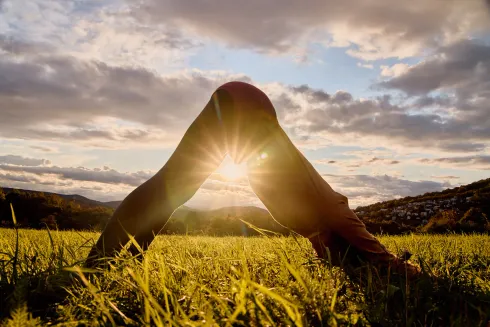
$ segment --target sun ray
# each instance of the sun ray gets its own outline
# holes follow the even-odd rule
[[[247,167],[245,162],[240,164],[235,164],[232,159],[228,156],[227,156],[221,165],[217,170],[217,172],[227,180],[230,181],[236,181],[247,176]]]

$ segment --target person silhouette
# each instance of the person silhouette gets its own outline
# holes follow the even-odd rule
[[[275,109],[267,95],[254,86],[241,82],[230,82],[221,86],[213,93],[209,102],[187,130],[178,146],[167,162],[154,176],[131,192],[115,211],[97,242],[91,250],[86,262],[87,267],[96,267],[100,258],[113,256],[128,242],[130,234],[143,250],[147,249],[154,238],[164,226],[174,211],[190,199],[209,176],[216,170],[227,154],[237,163],[247,162],[249,182],[254,192],[278,223],[309,239],[318,256],[329,260],[333,265],[340,266],[345,262],[355,265],[367,262],[401,272],[410,276],[417,275],[420,271],[418,267],[391,253],[367,230],[364,224],[349,207],[347,197],[333,190],[325,180],[294,145],[279,124]],[[140,251],[134,245],[129,248],[135,255]]]

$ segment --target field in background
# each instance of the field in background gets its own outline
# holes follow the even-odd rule
[[[97,237],[97,233],[19,230],[18,241],[15,229],[0,229],[0,325],[13,326],[32,326],[50,324],[71,325],[153,325],[158,326],[209,325],[262,326],[284,325],[299,326],[365,325],[390,326],[432,325],[437,326],[487,326],[490,315],[490,237],[482,235],[462,236],[451,235],[439,236],[384,236],[379,238],[391,250],[400,254],[405,248],[413,253],[412,261],[420,263],[429,276],[408,284],[401,276],[392,275],[382,278],[369,268],[360,269],[358,277],[347,278],[342,271],[316,259],[310,245],[305,239],[289,237],[264,238],[177,236],[158,236],[141,262],[123,255],[114,262],[111,269],[103,273],[81,273],[77,267],[83,260]]]

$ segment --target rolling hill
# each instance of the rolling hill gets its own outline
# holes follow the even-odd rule
[[[438,192],[426,193],[422,195],[391,200],[356,208],[355,212],[367,225],[378,224],[382,230],[382,225],[389,234],[396,230],[403,231],[442,232],[449,231],[486,232],[490,231],[490,178]]]

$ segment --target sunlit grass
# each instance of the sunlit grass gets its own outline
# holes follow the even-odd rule
[[[386,236],[379,238],[391,251],[398,252],[407,249],[414,254],[413,260],[422,264],[431,276],[408,284],[403,278],[392,276],[388,279],[366,269],[360,279],[352,281],[339,270],[317,260],[307,240],[290,237],[267,238],[166,236],[158,236],[142,261],[124,255],[112,262],[109,269],[98,273],[83,272],[80,267],[98,233],[19,230],[17,243],[15,229],[0,229],[0,263],[1,321],[26,325],[31,314],[31,323],[38,317],[42,323],[66,325],[118,325],[186,326],[204,325],[263,326],[284,325],[299,326],[322,325],[370,325],[376,323],[386,326],[429,325],[453,325],[484,326],[489,317],[490,297],[490,238],[484,235],[462,236]],[[12,275],[15,267],[17,276]]]

